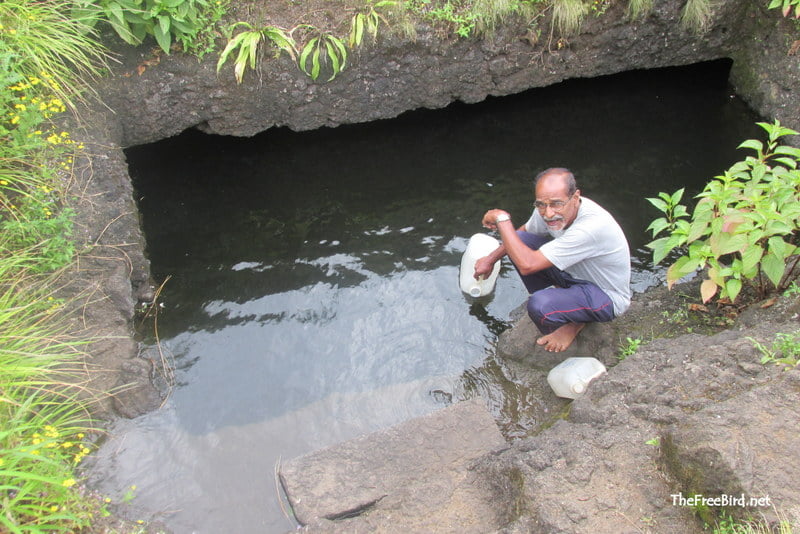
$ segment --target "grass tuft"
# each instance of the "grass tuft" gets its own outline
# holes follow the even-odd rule
[[[654,7],[654,0],[629,0],[628,8],[627,12],[630,19],[635,20],[646,17]]]
[[[712,20],[712,0],[687,0],[681,15],[681,23],[683,27],[688,29],[697,33],[701,33],[707,29]]]
[[[582,0],[553,0],[553,24],[558,30],[560,35],[565,36],[573,35],[578,33],[584,19],[588,12],[589,8],[587,4],[584,4]]]

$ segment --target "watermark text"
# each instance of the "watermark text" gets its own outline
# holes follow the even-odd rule
[[[772,506],[770,495],[757,497],[753,496],[747,496],[743,493],[738,495],[729,495],[725,494],[718,496],[710,497],[700,494],[696,494],[689,496],[685,496],[681,493],[670,495],[673,506],[708,507],[768,507]]]

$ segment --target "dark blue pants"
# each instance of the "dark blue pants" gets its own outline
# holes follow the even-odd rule
[[[530,295],[527,304],[528,313],[536,326],[544,334],[549,334],[565,324],[572,323],[604,322],[611,321],[614,317],[612,302],[607,294],[592,282],[575,278],[555,266],[526,276],[519,273]],[[517,235],[531,249],[537,250],[551,238],[518,230]]]

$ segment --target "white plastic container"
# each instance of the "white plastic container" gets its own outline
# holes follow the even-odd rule
[[[559,364],[548,373],[547,379],[548,383],[557,396],[572,399],[578,398],[584,394],[590,382],[606,372],[605,366],[597,359],[590,357],[570,357]]]
[[[461,261],[459,282],[462,291],[467,294],[473,297],[479,297],[487,295],[493,291],[500,268],[500,261],[496,262],[492,271],[488,277],[474,278],[475,263],[479,259],[489,254],[501,245],[498,240],[486,234],[479,233],[473,235],[470,239]]]

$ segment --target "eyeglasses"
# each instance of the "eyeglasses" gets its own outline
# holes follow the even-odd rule
[[[548,207],[554,211],[558,212],[564,209],[566,205],[571,199],[573,195],[569,195],[571,196],[566,200],[556,200],[551,202],[535,201],[533,205],[537,209],[541,211],[545,211]]]

